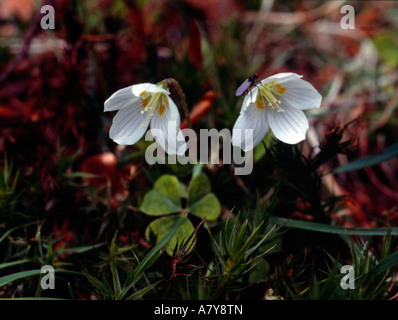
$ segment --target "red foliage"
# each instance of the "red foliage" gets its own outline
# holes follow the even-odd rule
[[[190,113],[190,117],[192,124],[194,124],[200,121],[203,117],[203,116],[209,112],[211,107],[213,106],[215,99],[216,96],[214,91],[209,91],[203,95],[200,101],[196,104],[195,104]],[[180,125],[181,129],[187,128],[187,120],[185,119],[184,118]]]
[[[59,249],[66,249],[71,246],[76,245],[76,241],[75,236],[76,235],[75,231],[69,229],[69,220],[67,217],[63,222],[61,227],[59,228],[57,223],[54,221],[52,230],[54,239],[58,239],[54,245],[54,251],[57,251]],[[60,256],[61,259],[63,259],[69,255],[70,253],[69,254],[65,253]]]
[[[81,170],[84,172],[95,175],[95,177],[89,177],[83,178],[83,180],[93,186],[98,190],[99,194],[103,195],[107,192],[106,188],[109,183],[110,189],[110,200],[113,206],[117,207],[119,202],[125,199],[129,194],[127,186],[128,179],[131,179],[136,170],[136,166],[132,164],[119,170],[117,167],[117,159],[115,155],[110,152],[100,154],[90,156],[84,159],[81,165]]]

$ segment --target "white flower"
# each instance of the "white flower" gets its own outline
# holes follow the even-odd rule
[[[145,133],[150,125],[150,129],[157,132],[156,136],[159,137],[159,132],[163,135],[162,139],[156,140],[166,152],[170,154],[184,154],[186,149],[185,139],[180,129],[180,117],[177,106],[169,96],[169,92],[163,84],[142,83],[142,84],[133,85],[119,90],[106,100],[104,104],[104,111],[118,111],[113,120],[109,134],[110,138],[120,145],[131,145],[136,143]]]
[[[261,142],[267,132],[271,129],[276,138],[288,144],[295,144],[305,139],[306,133],[309,127],[307,118],[302,110],[319,108],[321,103],[322,97],[311,84],[301,79],[302,76],[292,73],[279,73],[261,81],[248,92],[244,99],[240,114],[233,128],[232,145],[240,147],[245,151],[250,151]],[[253,139],[252,144],[248,136],[248,130],[252,130],[252,135]]]

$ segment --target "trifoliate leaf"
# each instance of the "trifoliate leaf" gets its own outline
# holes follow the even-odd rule
[[[163,175],[155,182],[154,189],[146,194],[140,208],[142,211],[149,215],[160,215],[173,213],[181,210],[179,183],[178,179],[174,176],[170,175]]]
[[[179,182],[178,186],[179,190],[179,194],[180,198],[187,198],[188,196],[188,190],[187,188],[183,183]]]
[[[182,242],[188,239],[190,235],[194,232],[194,228],[192,224],[185,214],[185,216],[178,215],[176,216],[169,216],[160,218],[155,220],[147,226],[145,233],[145,237],[149,242],[151,233],[155,235],[157,242],[161,240],[181,218],[182,223],[176,232],[169,241],[164,248],[169,255],[172,255],[173,251],[176,246],[178,241],[178,246],[180,246]]]
[[[206,220],[213,221],[211,220],[216,220],[220,214],[221,210],[221,206],[216,196],[212,193],[208,193],[203,197],[199,200],[192,204],[188,207],[189,212],[200,218],[206,218]]]
[[[178,204],[180,203],[179,188],[179,182],[176,176],[170,175],[163,175],[156,181],[154,185],[154,189],[158,190],[159,192],[167,197],[175,203]]]
[[[193,204],[207,194],[211,192],[211,186],[210,182],[208,178],[205,174],[201,173],[193,178],[190,183],[188,191],[188,204]]]

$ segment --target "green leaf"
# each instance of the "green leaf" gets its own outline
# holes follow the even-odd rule
[[[196,163],[193,167],[192,177],[195,177],[200,174],[202,169],[204,165],[205,164],[199,163],[197,165]]]
[[[163,215],[177,212],[181,210],[181,205],[177,204],[156,190],[152,190],[146,194],[140,208],[143,212],[149,215]]]
[[[6,231],[0,238],[0,243],[10,234],[19,227],[15,227],[13,228],[12,228]]]
[[[375,155],[367,156],[353,161],[334,170],[334,173],[340,173],[352,171],[360,169],[377,164],[398,156],[398,143],[397,143],[384,150],[382,153]]]
[[[180,204],[179,187],[179,182],[176,176],[170,175],[163,175],[155,182],[154,187],[157,191],[171,200],[175,203],[179,205]]]
[[[210,237],[212,243],[214,247],[214,250],[219,261],[221,265],[222,269],[226,270],[226,262],[224,261],[225,257],[222,251],[222,247],[220,247],[212,234],[208,225],[206,225],[206,228]]]
[[[209,221],[216,220],[221,212],[221,206],[217,198],[211,191],[211,186],[210,182],[208,178],[205,174],[201,173],[193,178],[190,183],[188,191],[188,211],[193,214],[203,219],[204,218]]]
[[[73,248],[63,249],[59,250],[60,254],[67,253],[83,253],[99,247],[105,244],[104,242],[98,244],[90,246],[84,246]]]
[[[179,219],[176,223],[161,240],[157,242],[157,243],[150,251],[140,263],[137,268],[129,279],[129,281],[126,281],[126,285],[123,288],[120,297],[121,300],[140,278],[146,269],[150,267],[157,259],[161,254],[160,250],[164,247],[175,234],[178,230],[184,221],[185,220]]]
[[[265,280],[265,279],[269,272],[270,268],[270,267],[267,261],[263,259],[253,268],[254,269],[250,272],[248,281],[251,283],[257,283]]]
[[[0,269],[6,268],[8,267],[17,265],[22,264],[30,261],[27,259],[23,259],[25,260],[21,260],[10,262],[0,264]]]
[[[120,280],[117,268],[117,266],[115,258],[113,258],[110,262],[110,267],[112,276],[113,288],[115,297],[119,297],[120,294],[122,289],[121,287]]]
[[[381,274],[391,268],[397,265],[398,265],[398,250],[382,260],[375,266],[374,271],[376,276]]]
[[[203,197],[207,194],[211,192],[211,186],[210,182],[208,178],[205,174],[201,173],[193,178],[190,183],[188,191],[188,204],[191,204],[197,201]]]
[[[180,191],[179,182],[176,176],[169,175],[163,175],[155,182],[154,189],[147,193],[144,198],[140,208],[142,211],[149,215],[162,215],[177,212],[181,210],[180,195]]]
[[[162,281],[163,280],[160,280],[156,282],[152,284],[151,284],[144,288],[136,292],[127,298],[126,300],[136,300],[140,298],[147,293],[153,289],[156,285]]]
[[[82,274],[98,289],[102,295],[107,296],[113,296],[113,292],[109,289],[107,287],[105,284],[87,272],[83,271],[82,270]]]
[[[150,223],[146,229],[145,234],[146,239],[149,240],[152,232],[156,237],[157,243],[161,239],[173,228],[173,226],[180,222],[180,226],[174,234],[167,243],[166,252],[170,255],[172,255],[173,251],[177,244],[181,244],[183,240],[187,240],[190,235],[194,232],[194,228],[192,224],[186,215],[184,216],[174,216],[164,217],[157,219]]]
[[[179,194],[180,198],[187,198],[188,196],[188,190],[187,188],[183,183],[179,182],[178,186],[179,190]]]
[[[266,152],[265,145],[268,149],[269,148],[272,141],[273,136],[272,135],[269,131],[265,136],[262,141],[262,143],[260,143],[255,147],[254,152],[254,160],[255,162],[259,161],[265,154]]]
[[[392,41],[391,37],[385,34],[379,34],[374,37],[374,42],[380,56],[384,63],[393,67],[397,67],[398,65],[398,45]]]
[[[3,229],[2,231],[0,227],[0,234],[2,234],[2,236],[0,238],[0,243],[6,238],[14,231],[18,229],[25,228],[29,226],[35,225],[37,223],[35,222],[29,222],[29,223],[22,225],[17,226],[10,229],[3,233]]]
[[[213,193],[209,193],[204,196],[204,197],[192,204],[188,207],[189,212],[202,219],[206,217],[206,221],[213,221],[217,219],[221,212],[221,206],[218,199],[217,198]]]
[[[0,287],[1,287],[16,280],[35,275],[39,275],[41,271],[42,270],[38,269],[36,270],[32,270],[24,271],[20,272],[5,276],[0,278]]]
[[[271,217],[270,222],[281,226],[313,231],[335,234],[344,235],[351,235],[374,236],[385,236],[390,232],[391,235],[398,235],[398,228],[346,228],[338,226],[330,225],[319,223],[306,221],[292,220],[284,218],[278,217]]]

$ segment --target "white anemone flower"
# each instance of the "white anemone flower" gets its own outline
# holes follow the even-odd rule
[[[133,85],[119,90],[110,96],[104,103],[104,111],[118,111],[113,119],[109,134],[110,138],[120,145],[131,145],[136,143],[146,132],[149,126],[155,139],[168,154],[177,154],[181,155],[185,153],[186,149],[185,139],[180,128],[180,115],[177,107],[171,98],[169,97],[170,93],[164,84],[141,83],[143,84]]]
[[[262,141],[267,132],[271,129],[275,137],[281,141],[288,144],[295,144],[305,139],[309,124],[303,110],[320,108],[322,97],[312,85],[306,81],[302,80],[300,76],[294,73],[279,73],[258,82],[245,96],[239,117],[234,125],[232,139],[232,145],[240,147],[245,151],[249,151]],[[252,130],[252,143],[251,140],[251,135],[248,135],[248,130]]]

